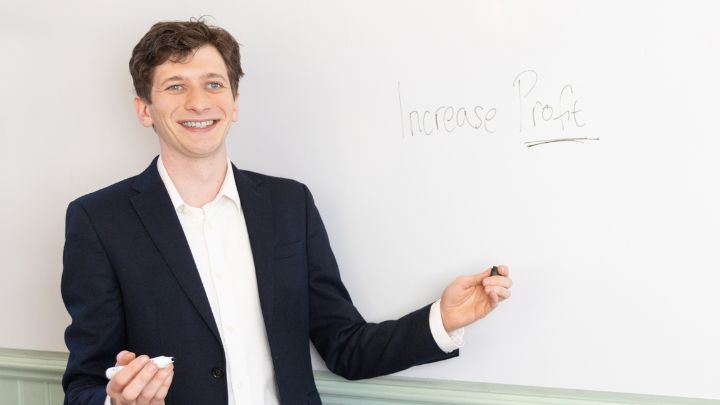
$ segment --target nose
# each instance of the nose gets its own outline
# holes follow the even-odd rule
[[[200,89],[190,88],[186,94],[187,94],[185,102],[185,109],[193,111],[197,113],[202,113],[210,108],[210,101],[208,96],[205,92]]]

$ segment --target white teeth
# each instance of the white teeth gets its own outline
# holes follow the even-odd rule
[[[195,121],[189,121],[180,123],[184,126],[194,128],[205,128],[208,126],[212,125],[214,122],[214,120],[206,120],[208,121],[203,121],[199,122]]]

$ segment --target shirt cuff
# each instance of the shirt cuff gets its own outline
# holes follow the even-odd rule
[[[446,332],[442,320],[440,308],[440,299],[431,305],[429,319],[431,333],[436,343],[440,349],[447,353],[449,353],[464,346],[464,342],[463,338],[464,334],[464,328],[462,328],[449,332],[451,333]]]
[[[112,404],[111,400],[109,396],[106,396],[106,401],[105,399],[104,405],[110,405]]]

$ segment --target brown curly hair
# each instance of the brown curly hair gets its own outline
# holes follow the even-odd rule
[[[228,73],[233,96],[237,97],[239,79],[244,75],[240,62],[239,46],[236,40],[224,29],[206,24],[203,17],[186,21],[175,21],[159,22],[153,25],[133,49],[129,65],[131,75],[137,95],[149,104],[151,103],[151,91],[154,69],[168,60],[175,62],[183,61],[198,48],[208,44],[214,46],[222,56]]]

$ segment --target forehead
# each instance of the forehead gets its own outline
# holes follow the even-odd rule
[[[170,58],[162,64],[155,67],[153,75],[153,84],[160,84],[164,80],[176,76],[186,79],[195,79],[208,76],[210,74],[214,74],[219,75],[228,80],[227,68],[221,55],[217,49],[211,45],[205,45],[198,48],[181,60]]]

